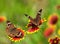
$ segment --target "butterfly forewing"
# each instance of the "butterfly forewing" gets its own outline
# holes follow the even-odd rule
[[[29,18],[31,22],[32,23],[36,25],[37,25],[35,21],[32,17],[27,15],[26,13],[25,16]]]
[[[24,15],[29,18],[31,22],[32,23],[37,26],[40,24],[41,16],[42,9],[40,9],[37,14],[36,17],[35,19],[34,17],[34,19],[26,14]]]
[[[41,15],[42,9],[40,9],[37,14],[35,20],[36,24],[39,25],[41,19]]]

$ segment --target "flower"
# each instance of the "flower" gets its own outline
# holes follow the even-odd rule
[[[49,16],[48,20],[48,24],[49,26],[53,26],[56,25],[57,21],[58,21],[58,17],[57,14],[52,14],[54,15]]]
[[[46,38],[53,34],[54,30],[54,28],[49,28],[51,27],[47,28],[44,32],[45,33],[43,33]]]
[[[59,44],[60,38],[59,37],[55,37],[53,38],[49,38],[49,40],[47,40],[51,43],[49,44]]]
[[[53,13],[50,17],[49,15],[48,22],[48,26],[51,27],[56,27],[56,25],[58,21],[58,15],[54,13],[54,15]]]
[[[27,32],[29,34],[31,34],[37,32],[39,29],[39,27],[31,27],[33,28],[29,28]]]
[[[6,21],[6,17],[4,16],[0,16],[0,23]]]

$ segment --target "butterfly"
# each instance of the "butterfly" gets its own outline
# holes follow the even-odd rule
[[[23,38],[25,33],[23,32],[25,31],[19,28],[16,28],[15,25],[14,25],[9,21],[7,21],[7,26],[6,31],[9,37],[10,38],[14,41],[17,41]]]
[[[26,17],[30,19],[30,21],[27,26],[28,27],[32,27],[30,28],[29,28],[28,33],[33,33],[37,31],[38,29],[39,31],[39,27],[37,27],[43,23],[43,20],[41,18],[42,9],[40,9],[37,14],[36,16],[37,17],[33,19],[32,17],[26,14],[25,15]]]

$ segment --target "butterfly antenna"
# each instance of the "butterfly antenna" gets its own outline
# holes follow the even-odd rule
[[[40,9],[37,14],[37,15],[41,15],[42,9]]]
[[[29,18],[31,17],[26,14],[23,14],[27,17]]]
[[[6,21],[6,22],[8,26],[12,24],[11,23],[10,21]]]
[[[23,14],[27,17],[29,15],[25,14]]]

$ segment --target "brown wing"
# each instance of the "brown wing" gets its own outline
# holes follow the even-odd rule
[[[15,28],[15,26],[9,21],[7,21],[7,27],[10,28]]]
[[[16,35],[16,37],[18,37],[22,38],[23,37],[22,32],[18,32]]]
[[[9,21],[7,21],[7,32],[6,30],[7,34],[11,37],[14,37],[15,36],[17,32],[16,31],[16,27]]]
[[[37,14],[35,20],[35,21],[38,26],[41,19],[41,15],[42,9],[40,9]]]
[[[22,37],[22,33],[18,30],[17,29],[10,21],[7,21],[7,31],[8,29],[7,34],[11,37]]]

